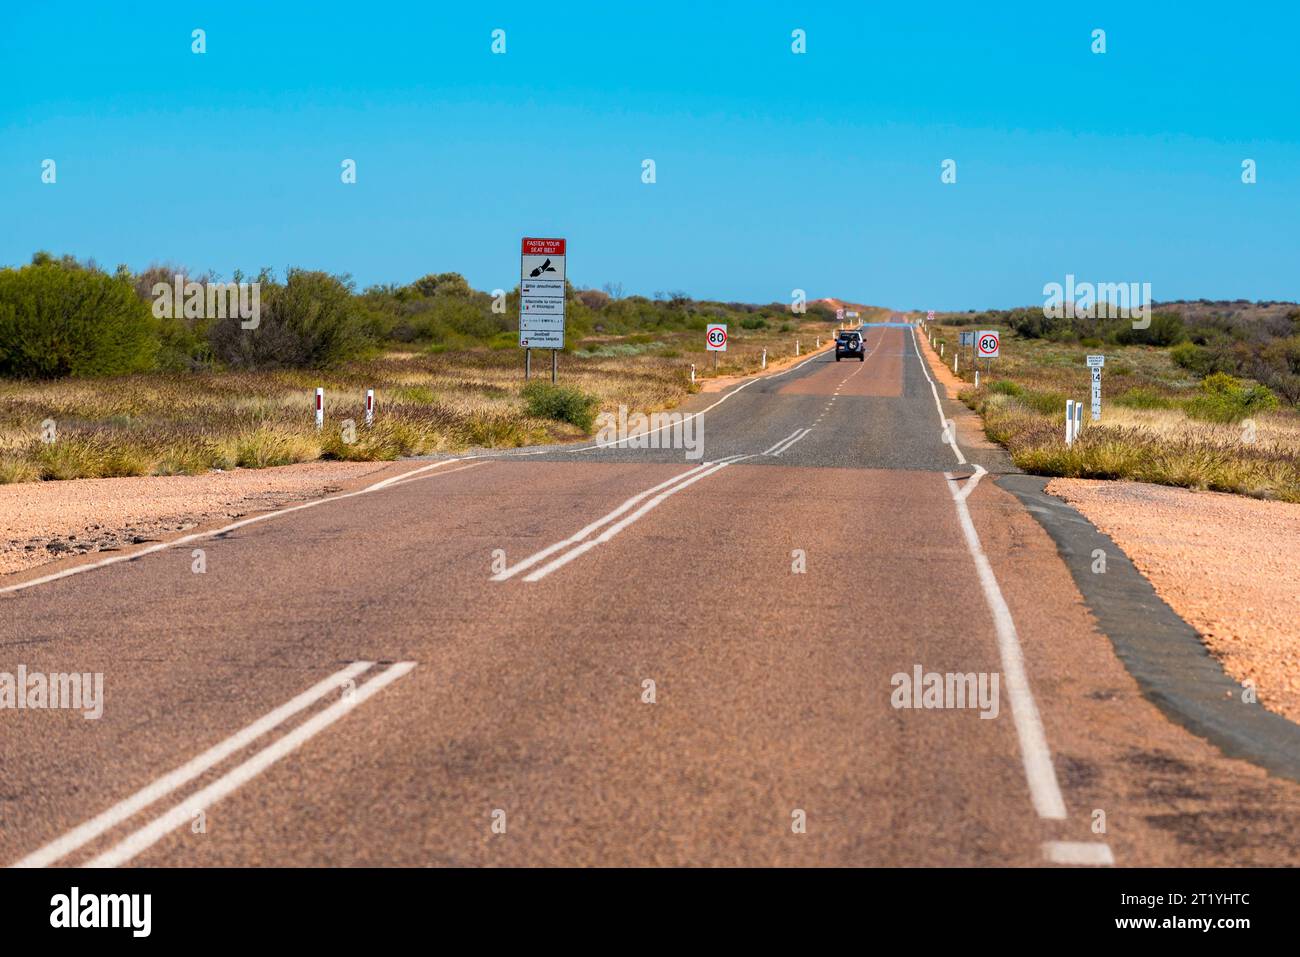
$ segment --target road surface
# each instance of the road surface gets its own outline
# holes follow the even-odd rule
[[[0,583],[0,671],[103,673],[105,703],[97,721],[69,709],[0,713],[0,862],[28,865],[1217,865],[1293,863],[1300,844],[1300,787],[1231,758],[1164,717],[1141,693],[1088,612],[1061,557],[1035,518],[993,479],[1009,467],[998,452],[968,444],[969,414],[934,388],[909,327],[869,326],[866,362],[836,362],[823,352],[784,372],[690,400],[703,426],[702,459],[675,449],[526,450],[450,461],[409,463],[401,481],[18,590],[41,573]],[[999,679],[996,707],[896,707],[900,686],[918,671]]]

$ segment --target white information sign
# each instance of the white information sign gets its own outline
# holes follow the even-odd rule
[[[566,240],[562,238],[523,238],[521,252],[520,323],[520,347],[560,349],[564,348],[566,271]]]

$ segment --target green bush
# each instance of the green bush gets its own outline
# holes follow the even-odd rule
[[[1145,328],[1135,328],[1130,324],[1122,326],[1115,333],[1115,341],[1120,344],[1143,344],[1159,346],[1173,346],[1185,340],[1187,335],[1184,322],[1180,315],[1172,313],[1155,313],[1150,318],[1150,324]]]
[[[529,383],[523,390],[527,414],[539,418],[544,418],[570,423],[589,433],[593,428],[599,399],[575,388],[565,387],[538,381]]]
[[[239,316],[214,320],[209,331],[213,355],[236,369],[261,369],[282,367],[327,368],[360,356],[370,344],[367,321],[353,296],[349,279],[317,271],[290,269],[284,284],[275,283],[265,274],[259,278],[261,307],[257,327],[245,329]]]
[[[1192,342],[1181,342],[1170,349],[1170,357],[1175,364],[1192,372],[1199,376],[1205,376],[1214,370],[1214,359],[1209,350]]]
[[[35,378],[113,375],[144,371],[154,367],[158,346],[155,321],[148,306],[138,298],[129,279],[117,277],[68,261],[58,262],[45,259],[23,268],[0,270],[0,376]]]
[[[1143,387],[1133,387],[1115,399],[1116,404],[1124,407],[1138,409],[1164,409],[1177,407],[1178,402],[1149,388]]]
[[[1279,400],[1266,386],[1244,383],[1232,376],[1224,373],[1214,373],[1203,380],[1201,384],[1202,394],[1187,402],[1185,406],[1186,413],[1192,418],[1223,423],[1234,423],[1255,414],[1277,408]]]
[[[1010,380],[997,380],[987,385],[989,392],[1009,395],[1018,397],[1024,393],[1024,389],[1016,383]]]

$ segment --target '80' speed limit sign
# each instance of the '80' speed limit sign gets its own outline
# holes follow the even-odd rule
[[[985,330],[978,333],[976,339],[976,358],[996,358],[1000,356],[1000,343],[999,332],[995,330]]]
[[[726,351],[728,337],[726,324],[716,323],[708,324],[706,335],[706,347],[707,351]]]

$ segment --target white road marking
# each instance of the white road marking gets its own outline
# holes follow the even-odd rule
[[[801,430],[797,430],[795,434],[787,439],[781,442],[763,454],[778,457],[803,438],[811,431],[811,428],[806,428]]]
[[[779,441],[761,454],[766,455],[773,454],[775,451],[786,443],[792,441],[804,430],[800,429],[796,429],[793,433]]]
[[[753,456],[743,455],[724,460],[701,472],[697,473],[662,492],[644,504],[634,512],[611,526],[596,538],[583,542],[536,571],[525,577],[525,582],[535,582],[599,545],[607,542],[642,517],[669,497],[700,480],[730,465]]]
[[[165,775],[98,815],[16,862],[13,867],[44,867],[77,850],[100,835],[193,780],[327,695],[345,686],[352,679],[372,666],[374,662],[360,661],[352,664],[331,675],[173,771]]]
[[[615,509],[580,530],[573,535],[530,556],[492,576],[492,581],[503,581],[530,567],[550,555],[566,547],[575,544],[624,513],[649,496],[691,476],[708,467],[711,463],[705,462],[635,495],[625,501]]]
[[[573,448],[558,447],[491,453],[485,452],[439,460],[378,482],[359,490],[299,504],[238,521],[219,529],[189,535],[97,561],[79,565],[13,585],[0,587],[0,595],[13,593],[122,562],[135,560],[149,554],[225,534],[241,527],[323,504],[340,501],[407,482],[439,468],[473,459],[481,459],[475,465],[485,463],[494,459],[544,454],[597,451],[616,447],[620,442]],[[732,390],[704,409],[683,417],[682,422],[705,414],[744,389],[758,382],[782,377],[823,356],[819,350],[804,360],[778,373],[753,378]],[[668,428],[677,428],[678,424],[668,424],[637,435],[638,439]],[[474,466],[463,466],[440,474],[450,474]]]
[[[1039,817],[1063,821],[1067,813],[1039,712],[1033,697],[1025,668],[1023,653],[1013,619],[973,524],[966,501],[987,471],[976,463],[974,474],[959,487],[953,484],[954,475],[945,473],[966,543],[975,565],[986,603],[994,620],[1002,669],[1032,802]],[[1068,842],[1048,842],[1043,848],[1058,847],[1052,853],[1080,858],[1094,856],[1097,860],[1062,860],[1061,863],[1112,863],[1110,850],[1107,844],[1072,844]],[[913,327],[912,337],[917,356],[930,383],[941,422],[948,427],[936,388],[917,345]],[[947,438],[962,464],[966,461],[952,435],[947,433]],[[1103,849],[1083,851],[1083,847]]]
[[[388,685],[412,671],[415,666],[415,662],[397,662],[345,697],[316,714],[299,726],[198,792],[130,835],[85,865],[92,868],[115,867],[127,862],[149,848],[168,833],[192,821],[196,812],[205,810],[226,797],[276,762],[341,718]]]
[[[928,370],[926,361],[919,351],[919,346],[916,341],[915,329],[913,326],[910,331],[915,351],[923,372],[930,385],[940,419],[944,426],[943,434],[946,442],[951,446],[960,464],[967,464],[967,461],[957,444],[955,436],[950,431],[937,390],[936,385]]]
[[[1044,858],[1053,863],[1102,866],[1114,865],[1114,857],[1107,843],[1054,841],[1048,841],[1043,844]]]
[[[1067,813],[1055,772],[1041,719],[1028,682],[1022,651],[1013,619],[979,539],[965,501],[986,471],[978,465],[975,473],[961,490],[950,484],[950,489],[968,549],[974,562],[986,603],[992,616],[996,632],[1003,676],[1021,749],[1023,762],[1033,804],[1040,817],[1055,820],[1066,819]],[[951,484],[953,475],[945,473]]]
[[[514,450],[491,453],[492,457],[504,458],[557,453],[573,453],[606,450],[616,448],[624,442],[645,437],[666,429],[679,427],[679,423],[669,423],[658,428],[645,431],[616,441],[579,448],[549,447],[540,449]],[[819,350],[806,359],[778,373],[752,378],[726,393],[716,402],[696,412],[685,415],[679,422],[683,423],[693,418],[702,416],[746,388],[756,383],[779,378],[797,370],[824,355]]]
[[[135,560],[149,554],[222,535],[243,527],[325,504],[343,500],[370,493],[415,478],[441,477],[481,465],[486,461],[477,462],[431,476],[423,474],[441,466],[463,461],[462,459],[446,459],[381,481],[359,490],[299,504],[240,520],[220,528],[186,535],[176,539],[151,545],[135,551],[72,567],[24,582],[0,588],[0,595],[19,591],[118,563]]]

